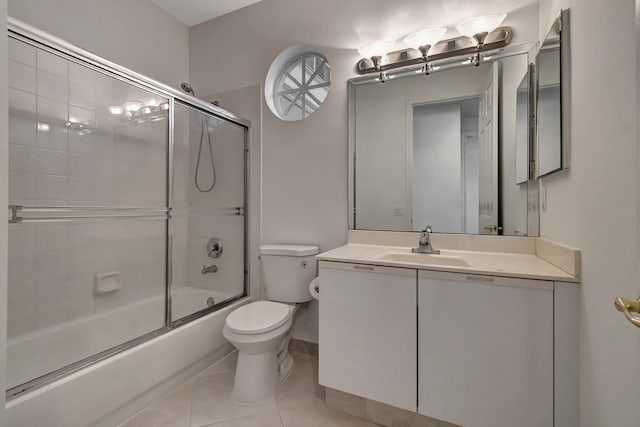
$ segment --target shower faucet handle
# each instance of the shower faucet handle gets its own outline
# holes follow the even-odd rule
[[[210,239],[207,243],[207,253],[210,258],[219,258],[222,254],[223,250],[222,243],[220,239],[215,237]]]

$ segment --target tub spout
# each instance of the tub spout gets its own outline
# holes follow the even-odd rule
[[[204,265],[203,266],[201,273],[201,274],[216,273],[218,269],[217,265],[212,265],[208,266]]]

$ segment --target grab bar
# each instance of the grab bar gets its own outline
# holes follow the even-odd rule
[[[95,220],[124,219],[130,219],[134,218],[143,219],[167,219],[171,217],[171,208],[158,208],[124,207],[90,206],[34,206],[8,205],[9,217],[8,222],[12,224],[30,222],[53,222]],[[98,214],[82,215],[88,211],[92,212],[99,211],[110,211],[114,213],[107,213]],[[74,215],[42,215],[48,213],[68,213],[78,213]],[[21,216],[25,213],[35,213],[41,215],[28,217]]]

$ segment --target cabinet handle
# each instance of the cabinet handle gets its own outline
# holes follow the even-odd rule
[[[364,266],[356,265],[355,264],[354,269],[361,270],[374,271],[375,268],[371,266]]]
[[[617,310],[623,313],[629,322],[635,326],[640,328],[640,317],[631,314],[631,312],[640,313],[640,300],[633,300],[625,298],[617,298],[614,303]]]
[[[466,279],[470,281],[475,281],[490,282],[494,282],[494,279],[490,277],[482,276],[466,276]]]

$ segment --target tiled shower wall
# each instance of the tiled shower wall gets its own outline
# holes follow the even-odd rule
[[[116,127],[107,107],[153,95],[11,38],[9,48],[10,92],[10,126],[9,163],[10,203],[31,206],[89,205],[163,207],[166,195],[166,120],[129,127]],[[8,334],[9,338],[117,307],[164,292],[165,260],[165,222],[161,220],[122,220],[97,222],[18,224],[9,226],[9,283]],[[106,294],[94,293],[94,274],[115,271],[121,274],[122,289]]]

